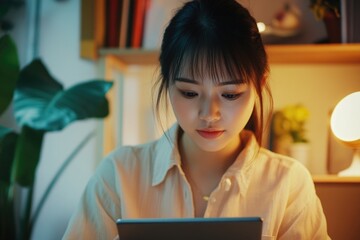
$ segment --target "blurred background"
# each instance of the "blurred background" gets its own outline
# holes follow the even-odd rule
[[[8,32],[14,39],[17,45],[21,66],[28,64],[34,57],[41,57],[49,70],[65,88],[79,82],[97,78],[104,78],[106,71],[104,67],[104,54],[95,61],[80,57],[81,45],[82,14],[84,14],[81,4],[94,4],[94,1],[66,0],[26,0],[21,7],[12,9],[5,17],[13,23],[13,28]],[[351,92],[360,91],[360,64],[358,60],[351,63],[279,63],[271,64],[270,82],[273,93],[275,110],[280,110],[290,105],[301,104],[307,108],[309,115],[306,125],[306,136],[310,145],[310,151],[306,166],[313,175],[328,173],[329,130],[328,125],[329,113],[339,100]],[[104,128],[102,120],[88,120],[75,122],[62,131],[46,134],[40,164],[37,171],[36,188],[34,198],[35,205],[48,183],[61,164],[89,132],[96,131],[97,135],[79,153],[57,183],[43,209],[34,230],[32,239],[61,239],[69,219],[79,200],[87,181],[104,155]],[[114,109],[121,111],[114,120],[113,132],[117,140],[114,145],[143,143],[157,138],[162,130],[156,123],[152,109],[151,85],[156,78],[157,64],[155,62],[147,65],[132,64],[122,67],[120,73],[113,74],[110,80],[117,82],[118,96],[112,98]],[[255,0],[243,0],[242,3],[247,6],[256,19],[268,26],[274,27],[274,19],[285,9],[290,9],[284,5],[291,3],[300,20],[289,20],[291,26],[296,26],[294,29],[263,34],[265,43],[274,45],[285,44],[329,44],[325,24],[318,19],[310,9],[310,0],[277,1]],[[0,120],[0,124],[17,129],[11,106]],[[170,0],[162,1],[155,1],[160,6],[179,6],[183,1]],[[147,48],[157,48],[158,40]],[[155,39],[160,39],[160,35],[154,31]],[[170,116],[169,124],[174,121]]]

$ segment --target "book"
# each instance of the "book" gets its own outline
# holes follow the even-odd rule
[[[81,30],[80,37],[81,41],[80,48],[80,55],[82,58],[94,60],[98,58],[98,49],[104,46],[105,42],[105,9],[106,5],[105,0],[81,0]]]
[[[136,48],[140,48],[142,44],[143,33],[144,27],[145,15],[148,4],[148,0],[134,0],[135,2],[133,20],[133,34],[132,38],[131,47]]]
[[[345,1],[341,1],[341,28],[342,42],[345,43],[359,43],[360,41],[360,14],[359,16],[360,8],[360,1],[356,0],[343,0]]]
[[[131,48],[132,39],[133,33],[133,22],[135,6],[135,0],[130,0],[129,3],[128,12],[127,29],[126,36],[126,40],[125,47],[127,48]]]
[[[119,46],[119,37],[121,13],[122,4],[122,0],[107,0],[106,5],[106,47],[114,48]]]
[[[130,4],[130,0],[122,0],[122,9],[120,22],[119,27],[120,27],[119,34],[119,47],[121,48],[125,48],[126,46],[127,34],[128,28],[129,10]]]

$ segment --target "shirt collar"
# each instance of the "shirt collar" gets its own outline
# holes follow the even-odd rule
[[[165,178],[170,169],[176,166],[180,172],[181,170],[181,161],[178,146],[178,137],[180,128],[178,124],[174,124],[161,138],[156,145],[152,183],[153,186],[160,184]],[[253,167],[256,161],[259,150],[259,146],[252,132],[244,129],[241,133],[241,142],[245,144],[244,149],[240,153],[233,164],[229,168],[224,175],[227,177],[235,177],[241,195],[246,193],[249,183],[249,179],[253,171]]]
[[[178,143],[177,141],[180,128],[178,124],[174,124],[169,130],[167,130],[157,143],[155,149],[155,155],[153,172],[152,185],[154,186],[160,184],[165,178],[167,172],[175,166],[177,166],[181,172],[181,161],[179,152],[178,147]]]

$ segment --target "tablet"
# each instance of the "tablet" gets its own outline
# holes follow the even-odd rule
[[[189,240],[193,239],[199,240],[203,239],[210,240],[237,240],[241,239],[252,240],[260,240],[262,231],[262,219],[259,217],[240,217],[235,218],[159,218],[155,219],[151,218],[139,219],[120,219],[116,221],[120,240],[179,240]]]

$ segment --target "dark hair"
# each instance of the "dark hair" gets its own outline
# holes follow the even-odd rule
[[[161,47],[160,58],[160,76],[157,83],[158,89],[156,103],[156,109],[159,110],[162,99],[167,99],[169,87],[174,83],[174,79],[178,76],[183,67],[190,67],[189,72],[194,76],[202,76],[208,73],[214,81],[218,81],[224,76],[231,77],[231,80],[237,80],[240,82],[252,84],[255,88],[258,96],[252,115],[245,128],[253,131],[256,137],[257,141],[261,144],[264,127],[264,112],[263,89],[267,92],[270,98],[270,107],[272,107],[272,99],[270,90],[267,83],[267,78],[269,70],[267,56],[255,21],[246,8],[245,8],[234,0],[196,0],[185,3],[183,7],[179,9],[169,23],[165,30]]]

